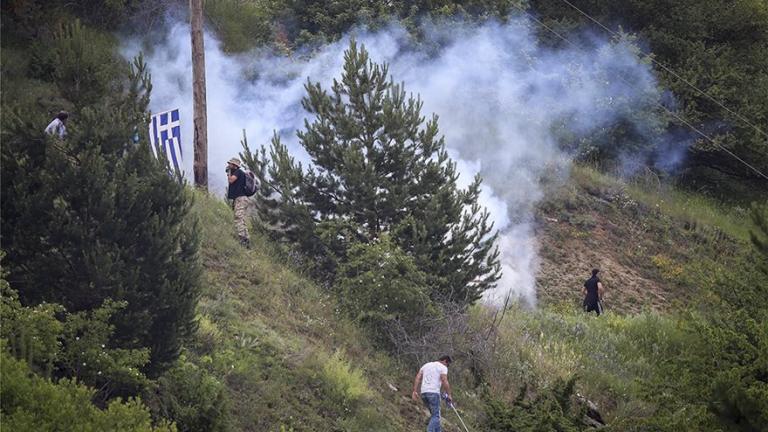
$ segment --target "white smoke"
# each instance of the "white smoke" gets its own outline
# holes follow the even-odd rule
[[[378,32],[356,31],[355,38],[369,50],[373,62],[388,62],[395,81],[404,83],[408,92],[419,94],[424,103],[423,115],[436,113],[450,153],[458,163],[462,185],[468,184],[477,172],[485,179],[481,199],[501,233],[499,244],[504,274],[497,288],[486,293],[486,301],[501,305],[509,295],[536,306],[535,279],[538,264],[533,215],[534,204],[542,198],[541,178],[560,180],[567,174],[570,157],[559,149],[556,136],[566,130],[576,136],[606,127],[634,106],[644,104],[656,94],[656,82],[648,66],[639,62],[628,45],[593,39],[588,49],[553,49],[540,46],[531,23],[521,18],[505,24],[492,23],[481,26],[424,27],[426,39],[416,46],[403,28],[395,25]],[[339,77],[349,36],[302,58],[291,58],[262,51],[235,57],[224,55],[214,37],[206,33],[206,64],[209,140],[209,179],[212,191],[224,191],[224,162],[239,153],[243,128],[252,148],[267,143],[276,129],[299,160],[308,161],[296,138],[295,131],[302,128],[306,114],[300,103],[307,78],[328,88],[334,77]],[[147,57],[153,79],[152,110],[157,112],[180,107],[186,172],[192,173],[192,95],[189,27],[177,23]],[[136,55],[136,47],[124,49],[127,56]]]

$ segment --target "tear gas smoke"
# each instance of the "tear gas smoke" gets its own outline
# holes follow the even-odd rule
[[[571,156],[557,146],[564,130],[576,137],[607,127],[620,118],[627,118],[637,130],[652,130],[655,119],[637,120],[628,114],[658,97],[656,82],[649,66],[638,61],[628,43],[594,39],[587,49],[554,49],[541,46],[530,23],[521,17],[504,24],[492,23],[481,26],[427,26],[423,28],[426,39],[415,45],[405,30],[397,25],[376,32],[356,31],[354,37],[367,48],[374,62],[387,62],[395,82],[404,82],[408,92],[419,94],[424,103],[423,115],[437,114],[451,156],[457,161],[463,187],[479,172],[484,179],[481,203],[487,207],[501,234],[499,244],[504,274],[496,289],[487,292],[484,299],[493,304],[502,304],[509,294],[535,307],[535,278],[538,264],[537,244],[534,234],[533,208],[542,197],[541,180],[556,181],[567,176]],[[206,63],[210,184],[211,190],[224,192],[223,164],[241,150],[240,143],[243,128],[252,147],[267,143],[276,129],[298,160],[308,161],[295,135],[307,115],[300,104],[307,78],[329,88],[333,78],[341,74],[344,50],[348,47],[349,35],[302,58],[291,58],[261,51],[239,56],[224,56],[212,34],[206,34]],[[156,43],[147,58],[153,78],[152,111],[157,112],[180,107],[186,173],[192,173],[192,96],[189,28],[179,23],[169,30],[165,39]],[[126,56],[136,55],[137,47],[124,49]]]

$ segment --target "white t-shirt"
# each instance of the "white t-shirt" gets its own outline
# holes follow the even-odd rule
[[[438,361],[434,362],[427,363],[419,370],[422,374],[421,393],[440,393],[441,387],[440,375],[447,375],[448,369],[444,364]]]
[[[67,134],[66,130],[66,126],[59,118],[54,118],[52,122],[46,127],[45,132],[50,135],[58,135],[60,138],[64,138]]]

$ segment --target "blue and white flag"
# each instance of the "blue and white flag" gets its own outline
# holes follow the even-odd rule
[[[150,146],[155,157],[158,157],[158,152],[164,153],[176,172],[181,173],[183,165],[182,160],[182,151],[180,135],[180,120],[179,109],[175,109],[153,115],[149,127]]]

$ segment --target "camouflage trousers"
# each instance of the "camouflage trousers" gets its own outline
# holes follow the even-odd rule
[[[248,199],[244,196],[235,198],[233,206],[234,212],[235,226],[238,236],[242,240],[249,240],[249,235],[247,225],[247,209]]]

